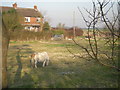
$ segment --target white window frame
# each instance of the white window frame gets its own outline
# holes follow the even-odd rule
[[[30,17],[25,17],[25,22],[30,22]]]
[[[41,18],[36,18],[36,22],[40,22],[41,20]]]

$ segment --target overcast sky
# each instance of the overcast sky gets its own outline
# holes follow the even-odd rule
[[[87,14],[85,10],[83,9],[85,8],[89,10],[93,9],[92,8],[92,4],[90,0],[30,0],[32,1],[24,0],[25,1],[21,0],[23,1],[19,0],[12,0],[12,3],[11,0],[6,0],[2,1],[2,6],[12,6],[12,4],[16,2],[18,6],[18,7],[29,8],[33,8],[34,5],[37,5],[38,9],[45,17],[48,21],[52,27],[54,27],[58,25],[58,23],[61,23],[66,25],[64,26],[71,27],[73,26],[73,15],[74,15],[73,13],[75,12],[75,26],[82,27],[80,28],[85,28],[86,26],[84,22],[80,13],[79,12],[77,7],[81,8],[80,9],[83,13],[86,18],[87,18],[88,15]]]

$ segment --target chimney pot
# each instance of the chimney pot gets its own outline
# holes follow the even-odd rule
[[[15,2],[13,5],[14,10],[15,9],[17,8],[17,4]]]
[[[34,4],[34,9],[37,10],[37,6],[35,5]]]

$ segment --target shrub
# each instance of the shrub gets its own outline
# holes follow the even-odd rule
[[[52,34],[51,31],[35,32],[34,31],[22,30],[17,30],[13,32],[12,32],[10,36],[10,39],[16,41],[25,41],[38,40],[44,39],[47,40],[51,39]]]

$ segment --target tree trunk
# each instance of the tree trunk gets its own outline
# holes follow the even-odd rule
[[[7,88],[8,87],[7,76],[7,54],[9,42],[10,39],[9,38],[8,30],[7,30],[3,21],[2,19],[2,88]]]

